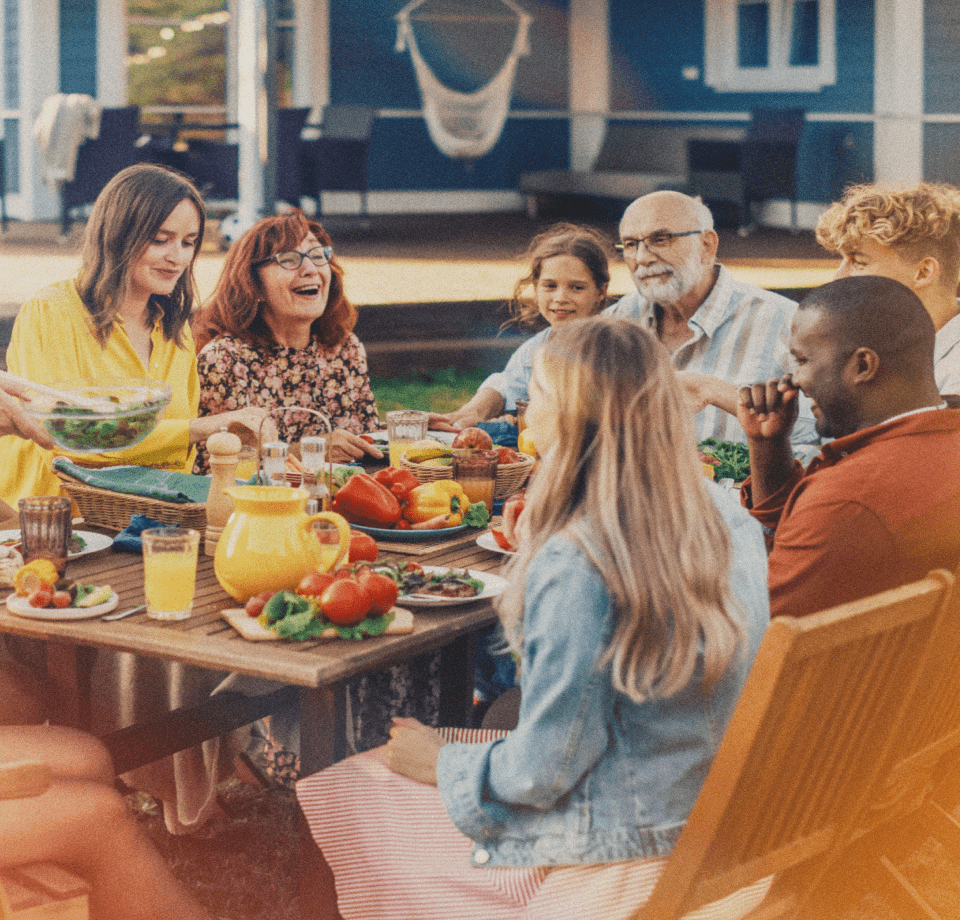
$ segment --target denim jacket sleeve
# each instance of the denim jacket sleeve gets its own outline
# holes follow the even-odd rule
[[[613,634],[613,619],[607,590],[599,575],[582,553],[561,537],[553,537],[538,554],[528,570],[521,673],[522,701],[518,727],[505,739],[482,745],[452,744],[441,749],[437,770],[438,784],[448,814],[463,833],[478,841],[497,837],[517,810],[549,810],[582,779],[606,753],[611,743],[608,722],[614,704],[608,664],[601,669],[598,664]]]

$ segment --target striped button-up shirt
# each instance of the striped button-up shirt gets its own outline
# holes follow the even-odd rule
[[[712,375],[740,386],[780,377],[792,370],[789,349],[790,324],[797,306],[794,301],[758,287],[735,280],[723,266],[718,266],[717,278],[709,294],[687,323],[694,335],[673,353],[672,360],[676,370],[688,370]],[[716,407],[708,406],[695,416],[695,428],[698,442],[710,437],[720,440],[746,442],[746,437],[736,417]],[[609,307],[605,312],[641,321],[656,335],[656,306],[634,290]],[[795,446],[819,443],[809,399],[801,395],[798,418],[790,437]]]

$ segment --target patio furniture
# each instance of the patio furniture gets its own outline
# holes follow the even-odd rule
[[[752,919],[796,916],[829,867],[847,848],[885,775],[881,772],[904,726],[920,717],[918,690],[930,652],[944,636],[946,614],[953,576],[938,570],[918,582],[804,618],[779,617],[771,623],[693,811],[648,902],[634,915],[635,920],[671,920],[770,875],[777,876],[765,901],[748,916]]]
[[[88,897],[89,887],[85,880],[60,866],[48,863],[37,863],[0,871],[0,920],[86,920],[89,916]],[[50,784],[51,772],[47,765],[33,762],[0,763],[0,799],[36,797],[42,794]],[[5,848],[17,845],[16,841],[2,840],[0,846]]]
[[[552,169],[521,173],[517,190],[527,198],[527,215],[535,219],[544,204],[557,201],[601,201],[628,202],[654,191],[665,189],[686,190],[688,186],[687,147],[692,140],[737,142],[743,135],[743,128],[618,122],[612,122],[607,125],[602,147],[591,170]]]
[[[303,196],[315,199],[318,216],[322,211],[322,191],[350,191],[360,193],[360,214],[367,214],[368,164],[369,147],[376,116],[376,109],[370,106],[352,105],[328,105],[323,108],[320,126],[321,137],[303,142],[302,151]]]
[[[797,229],[797,195],[796,168],[799,139],[804,122],[804,109],[756,109],[753,114],[750,130],[740,145],[740,168],[743,184],[744,223],[740,229],[748,231],[753,227],[752,211],[753,205],[774,198],[787,198],[791,206],[791,229]]]
[[[64,236],[69,232],[72,221],[71,212],[76,208],[93,203],[106,185],[115,175],[125,168],[141,161],[142,157],[136,143],[140,133],[139,123],[140,111],[138,105],[118,108],[105,108],[101,111],[99,136],[94,139],[87,139],[78,149],[74,178],[61,186],[61,232]]]

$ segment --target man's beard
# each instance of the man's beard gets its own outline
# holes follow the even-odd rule
[[[642,296],[648,300],[666,306],[674,304],[695,288],[702,278],[705,269],[696,250],[693,250],[687,258],[674,267],[664,262],[658,262],[651,266],[638,266],[633,275],[634,282]],[[664,280],[654,280],[650,278],[641,279],[640,275],[655,275],[662,272],[670,273]]]

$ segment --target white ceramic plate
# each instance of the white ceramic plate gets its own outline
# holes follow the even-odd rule
[[[477,545],[487,550],[504,555],[512,556],[516,553],[510,550],[506,550],[500,547],[492,533],[488,530],[478,536],[476,540]]]
[[[83,539],[86,545],[80,552],[70,552],[68,558],[72,559],[81,556],[99,552],[109,548],[113,543],[113,538],[99,533],[77,530],[73,530],[73,535]],[[20,529],[0,530],[0,543],[13,539],[20,540]]]
[[[493,573],[474,570],[467,570],[468,576],[484,583],[484,589],[479,594],[468,598],[451,598],[400,594],[398,604],[409,607],[443,607],[475,602],[479,600],[495,598],[503,592],[508,585],[507,580]],[[424,571],[429,575],[448,572],[452,570],[446,567],[423,566]],[[461,572],[464,570],[455,570]]]
[[[67,621],[94,618],[110,612],[118,606],[118,594],[114,591],[109,600],[99,605],[86,608],[69,607],[65,608],[35,608],[30,606],[26,598],[20,597],[14,593],[6,597],[6,604],[10,613],[27,618],[54,621]]]

